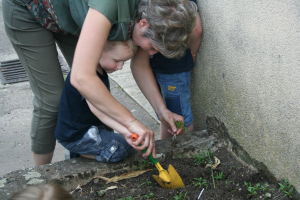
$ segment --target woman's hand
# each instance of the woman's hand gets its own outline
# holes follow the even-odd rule
[[[155,159],[156,155],[155,142],[154,132],[147,127],[145,126],[136,119],[135,120],[131,122],[127,128],[131,133],[135,133],[140,136],[139,137],[136,141],[132,143],[132,147],[140,151],[143,150],[147,148],[147,150],[143,155],[143,157],[147,157],[148,156],[152,153],[152,154]],[[141,145],[141,146],[138,145],[142,144]]]

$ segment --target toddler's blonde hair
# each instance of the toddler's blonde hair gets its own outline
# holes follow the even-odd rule
[[[123,46],[127,48],[135,54],[137,50],[137,47],[133,45],[133,43],[131,39],[130,39],[126,41],[107,41],[104,48],[104,51],[108,51],[113,50],[115,46]]]

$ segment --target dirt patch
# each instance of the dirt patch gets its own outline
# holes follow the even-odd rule
[[[263,199],[282,200],[290,199],[281,191],[279,192],[279,184],[269,180],[261,173],[241,164],[226,148],[222,147],[212,154],[219,159],[221,163],[213,170],[214,176],[215,188],[213,182],[211,168],[205,166],[209,162],[208,151],[196,154],[189,158],[183,158],[179,155],[167,158],[160,163],[164,169],[168,169],[168,164],[172,164],[181,177],[185,185],[184,188],[173,189],[167,190],[162,188],[152,177],[152,175],[158,175],[158,171],[154,169],[153,166],[146,161],[140,166],[134,166],[132,170],[147,169],[153,169],[137,177],[119,181],[118,183],[110,183],[106,184],[106,181],[97,178],[92,180],[85,185],[81,186],[82,190],[76,190],[73,194],[76,199],[103,199],[115,200],[119,199],[123,200],[140,199],[144,200],[149,199],[175,199],[179,200],[188,199],[198,199],[200,192],[205,188],[199,200],[206,200],[210,199],[215,200],[259,200]],[[115,173],[103,174],[103,176],[109,178],[120,175],[130,171],[125,170]],[[106,188],[113,186],[119,187],[116,189],[103,192]],[[216,178],[222,174],[226,177],[221,180]],[[200,161],[203,157],[205,162],[196,164],[195,161]],[[195,156],[198,155],[198,160]]]

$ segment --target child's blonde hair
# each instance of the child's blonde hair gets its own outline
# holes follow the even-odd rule
[[[9,200],[74,200],[74,197],[60,185],[58,184],[51,183],[51,184],[40,185],[32,186],[25,188],[25,189],[14,194],[13,195]]]
[[[135,54],[137,50],[137,47],[133,45],[133,43],[131,39],[130,39],[126,41],[110,41],[108,40],[105,45],[104,50],[104,51],[108,51],[113,50],[115,46],[119,46],[117,45],[123,46],[127,48]]]

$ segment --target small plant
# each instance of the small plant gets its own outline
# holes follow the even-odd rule
[[[145,195],[143,196],[149,199],[154,199],[152,200],[157,199],[155,198],[153,193],[148,194],[150,195]]]
[[[140,168],[140,170],[144,170],[145,169],[149,166],[152,166],[154,164],[149,160],[151,159],[147,158],[143,160],[142,159],[142,163],[143,163]]]
[[[132,197],[130,196],[128,197],[120,199],[116,199],[119,200],[133,200],[138,198],[136,197]]]
[[[202,178],[202,177],[198,178],[195,178],[193,179],[197,181],[193,181],[192,184],[195,186],[193,187],[199,186],[201,188],[204,186],[206,186],[206,190],[208,188],[208,184],[207,180]]]
[[[145,181],[140,185],[145,185],[146,183],[149,187],[153,187],[151,186],[152,182],[147,179],[141,179]]]
[[[264,200],[270,198],[270,195],[267,191],[266,193],[262,195],[262,200]]]
[[[99,193],[98,194],[100,197],[104,195],[105,194],[105,190],[101,190],[97,192]]]
[[[184,125],[184,122],[183,121],[175,120],[174,119],[175,126],[176,124],[177,129],[182,128],[183,128],[183,129],[187,135],[188,131],[187,129]]]
[[[265,185],[261,185],[260,190],[264,191],[263,192],[267,190],[269,186],[268,183],[263,184]]]
[[[235,182],[233,181],[225,181],[226,186],[225,186],[227,189],[228,184],[233,183]]]
[[[177,158],[178,159],[182,158],[182,156],[178,154],[176,154],[174,155],[175,159]]]
[[[175,200],[184,200],[186,197],[187,193],[187,191],[183,197],[181,192],[180,194],[179,192],[179,195],[175,196],[174,197]]]
[[[292,195],[293,189],[287,178],[286,177],[284,183],[278,183],[280,187],[279,190],[280,192],[282,189],[283,193],[285,193],[284,197],[287,196],[291,199],[292,199]]]
[[[230,170],[235,169],[237,167],[234,165],[230,167]]]
[[[196,166],[206,162],[208,160],[205,154],[205,153],[204,151],[201,155],[200,153],[193,156],[195,157],[194,162]]]
[[[133,170],[137,170],[137,166],[135,164],[133,167]]]
[[[254,186],[251,185],[251,182],[247,182],[245,181],[244,183],[247,187],[247,189],[249,193],[248,195],[252,196],[257,194],[258,191],[260,186],[260,183],[258,183]]]
[[[227,175],[224,174],[223,171],[219,173],[215,178],[218,180],[224,180],[225,179]]]

